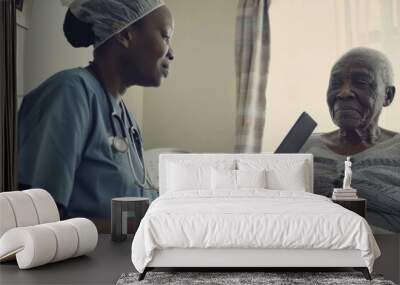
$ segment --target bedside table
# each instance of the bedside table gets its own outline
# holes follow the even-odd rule
[[[139,197],[121,197],[117,198],[113,198],[111,201],[111,236],[113,241],[122,241],[126,240],[128,234],[135,234],[139,226],[141,220],[144,216],[148,208],[150,203],[149,198]],[[130,221],[133,226],[129,232],[128,225]]]
[[[331,199],[334,203],[338,204],[345,208],[354,212],[365,218],[366,216],[366,203],[367,203],[366,199],[360,198],[356,198],[358,199],[347,199],[349,200],[341,199]]]

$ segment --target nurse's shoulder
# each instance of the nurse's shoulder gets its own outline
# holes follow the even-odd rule
[[[35,101],[40,100],[51,101],[54,99],[63,99],[60,97],[69,96],[67,99],[84,100],[90,101],[92,96],[94,96],[97,82],[91,75],[91,74],[82,68],[74,68],[61,71],[53,75],[43,82],[36,88],[29,92],[24,98],[24,100],[34,99]]]
[[[92,115],[93,106],[97,100],[96,95],[96,88],[101,88],[95,78],[86,70],[82,68],[73,68],[56,73],[27,94],[24,98],[19,111],[18,116],[19,125],[21,129],[30,129],[41,124],[45,125],[49,124],[53,125],[61,120],[66,122],[66,120],[72,129],[75,121],[77,126],[88,126],[93,119],[93,113]]]
[[[99,84],[93,76],[84,68],[74,68],[61,71],[53,75],[43,82],[37,87],[24,96],[24,98],[19,113],[20,118],[41,117],[41,114],[51,112],[58,112],[61,110],[74,112],[78,108],[80,112],[86,113],[86,117],[90,112],[91,108],[99,88]]]

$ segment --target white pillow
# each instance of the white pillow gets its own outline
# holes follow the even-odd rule
[[[181,191],[199,189],[211,189],[211,179],[210,177],[211,167],[203,166],[199,166],[199,167],[187,165],[178,164],[170,162],[168,165],[167,174],[167,184],[169,191]]]
[[[243,188],[267,188],[267,178],[265,170],[226,170],[216,169],[212,168],[211,175],[211,186],[213,190],[219,190],[223,189],[226,190],[237,190]]]
[[[230,170],[218,169],[212,168],[211,175],[211,188],[214,190],[223,189],[236,190],[236,170]]]
[[[237,188],[268,188],[267,181],[267,172],[264,168],[263,170],[236,170],[237,184]]]
[[[275,169],[267,171],[268,188],[278,190],[301,191],[306,192],[306,182],[304,173],[303,166],[299,165],[297,166],[299,167],[285,171]]]
[[[203,190],[211,191],[211,168],[220,169],[235,169],[236,161],[232,159],[211,159],[207,157],[201,158],[202,155],[192,157],[188,157],[184,159],[172,159],[165,162],[166,184],[167,191]]]
[[[241,170],[261,170],[265,169],[267,172],[267,188],[270,189],[279,190],[302,191],[306,191],[308,183],[306,178],[308,173],[308,169],[306,165],[305,161],[288,160],[276,159],[238,159],[238,168]]]

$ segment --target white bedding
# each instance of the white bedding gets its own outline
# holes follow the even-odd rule
[[[206,191],[190,191],[166,193],[153,202],[141,222],[132,244],[132,261],[136,269],[141,273],[152,258],[155,249],[176,248],[257,248],[322,249],[359,249],[366,265],[372,273],[373,261],[381,254],[368,224],[362,217],[332,202],[327,198],[322,196],[304,192],[254,189],[239,190],[241,191],[220,191],[211,193]]]

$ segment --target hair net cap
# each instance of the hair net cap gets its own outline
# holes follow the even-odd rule
[[[94,48],[98,47],[112,37],[158,8],[164,5],[163,0],[75,0],[69,3],[69,8],[72,14],[80,20],[84,22],[92,25],[96,39],[94,43]]]

